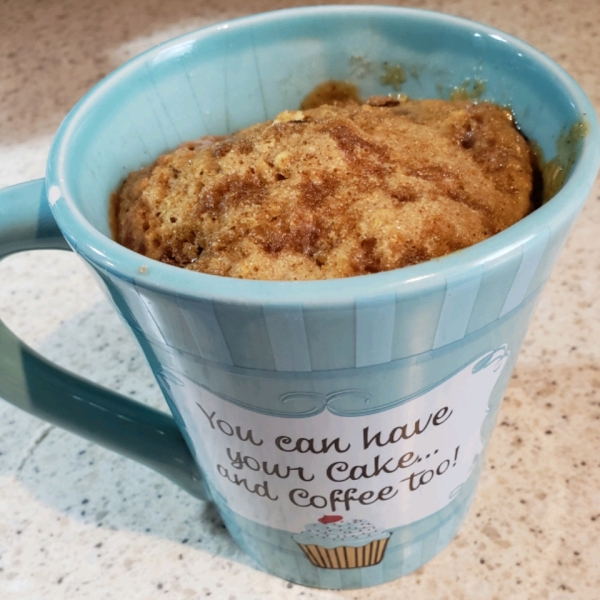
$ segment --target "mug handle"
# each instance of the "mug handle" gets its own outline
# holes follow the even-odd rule
[[[209,501],[210,493],[181,433],[172,417],[72,374],[49,362],[22,342],[0,320],[0,397],[27,412],[144,464],[168,478],[197,498]],[[0,260],[11,254],[31,249],[57,249],[70,250],[52,215],[48,204],[44,180],[40,179],[0,190]]]

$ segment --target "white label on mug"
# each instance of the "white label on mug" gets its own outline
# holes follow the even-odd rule
[[[310,417],[280,417],[260,414],[225,400],[186,378],[180,391],[186,404],[182,408],[188,430],[209,479],[231,510],[250,520],[283,530],[299,533],[307,523],[315,522],[327,515],[338,515],[346,519],[363,519],[387,530],[412,523],[435,513],[448,504],[467,480],[483,447],[481,428],[488,411],[490,394],[509,356],[505,347],[473,362],[434,388],[393,408],[361,416],[339,416],[327,410]]]

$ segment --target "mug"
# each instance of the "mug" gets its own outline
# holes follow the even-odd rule
[[[194,496],[214,502],[231,536],[266,570],[299,584],[338,589],[365,587],[393,580],[422,566],[452,541],[471,503],[499,406],[539,294],[594,181],[600,160],[598,124],[591,105],[577,84],[557,65],[527,44],[484,25],[437,13],[392,7],[324,6],[269,12],[205,28],[161,45],[128,62],[93,88],[64,119],[53,144],[45,178],[0,191],[0,257],[33,248],[70,248],[82,257],[140,345],[172,411],[173,418],[74,376],[45,361],[2,326],[0,330],[0,396],[19,407],[139,461],[170,478]],[[112,241],[108,213],[109,197],[127,174],[188,139],[229,133],[297,107],[312,87],[328,79],[355,82],[363,96],[403,92],[414,98],[447,97],[458,92],[510,106],[520,128],[546,158],[545,174],[563,183],[555,195],[523,220],[483,242],[441,258],[397,270],[337,280],[290,282],[241,280],[188,271],[147,259]]]

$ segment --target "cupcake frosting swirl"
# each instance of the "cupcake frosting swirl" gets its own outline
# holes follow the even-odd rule
[[[322,546],[326,548],[332,548],[340,546],[348,546],[357,547],[365,545],[372,541],[380,539],[385,539],[390,537],[390,533],[377,528],[367,520],[361,519],[354,519],[346,521],[340,519],[334,522],[323,522],[307,524],[304,531],[293,536],[293,538],[297,543],[307,545],[312,544]]]

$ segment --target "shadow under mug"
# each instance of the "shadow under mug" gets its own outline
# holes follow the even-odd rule
[[[582,91],[560,67],[524,43],[487,26],[432,12],[386,7],[337,6],[296,9],[258,15],[202,29],[166,43],[128,62],[92,89],[65,118],[53,144],[46,178],[0,191],[0,257],[31,248],[71,248],[90,265],[101,287],[136,337],[172,410],[173,418],[58,369],[23,344],[3,326],[0,330],[0,395],[17,406],[126,455],[166,475],[196,497],[214,501],[234,540],[267,570],[293,582],[325,588],[351,588],[380,584],[414,571],[442,550],[455,535],[470,505],[501,400],[536,301],[568,233],[592,186],[600,160],[598,127],[592,107]],[[551,159],[565,140],[573,142],[555,163],[569,173],[560,191],[533,214],[486,241],[448,256],[399,270],[339,280],[299,282],[247,281],[195,273],[152,261],[110,240],[107,199],[127,174],[188,139],[231,132],[298,106],[304,95],[317,84],[330,79],[356,82],[363,95],[396,93],[390,82],[412,97],[446,97],[458,86],[471,90],[485,84],[483,97],[511,107],[522,130]],[[579,141],[568,135],[575,125],[587,132]],[[391,67],[401,78],[384,77]]]

